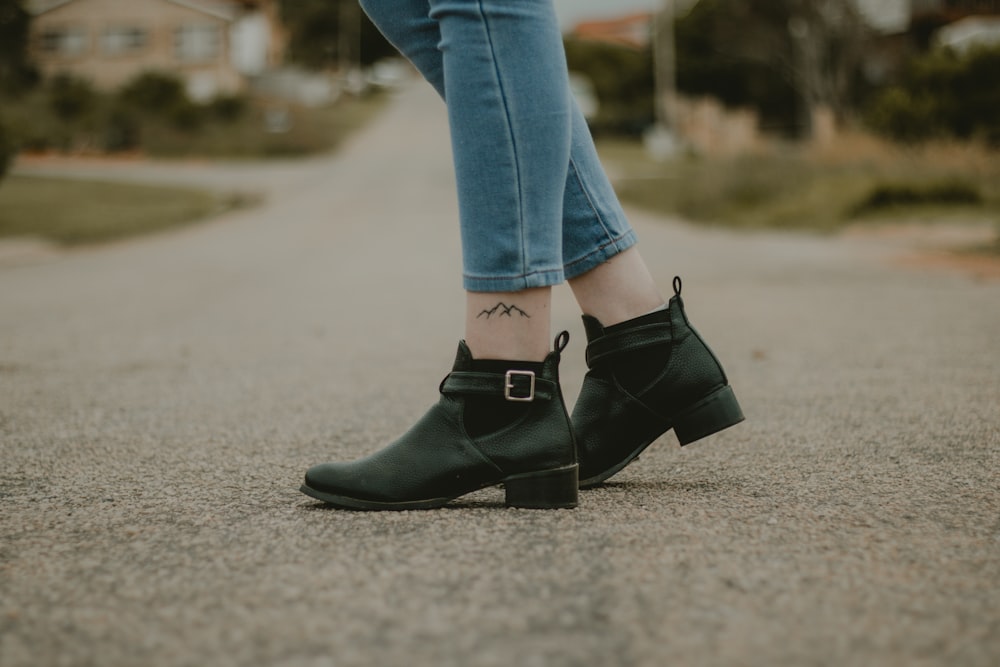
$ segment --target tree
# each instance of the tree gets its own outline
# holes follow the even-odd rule
[[[7,131],[2,123],[0,123],[0,181],[2,181],[14,153],[14,149],[9,140]]]
[[[653,76],[653,64],[649,49],[637,49],[594,41],[574,39],[568,39],[564,42],[568,66],[571,71],[585,75],[592,85],[600,103],[597,117],[590,120],[591,129],[596,133],[639,134],[654,121]]]
[[[918,56],[909,62],[899,84],[883,90],[876,98],[868,112],[867,121],[874,129],[898,141],[917,141],[938,137],[977,138],[1000,147],[1000,117],[996,111],[1000,106],[1000,46],[981,46],[962,53],[949,49],[940,49]]]
[[[36,78],[27,56],[27,49],[29,36],[30,16],[19,0],[0,0],[0,91],[12,92],[19,89]]]
[[[339,65],[342,60],[368,65],[382,58],[396,54],[395,49],[385,40],[367,17],[358,9],[357,0],[282,0],[281,5],[282,18],[289,30],[289,56],[290,60],[306,67],[320,69]],[[360,45],[359,54],[353,51],[354,45]]]
[[[851,0],[785,0],[788,10],[787,31],[790,37],[790,47],[788,55],[777,54],[779,64],[810,110],[822,106],[830,108],[839,119],[845,119],[853,107],[851,96],[854,82],[862,64],[869,35],[867,26]]]
[[[18,0],[0,0],[0,93],[10,93],[16,91],[31,79],[31,70],[27,58],[27,51],[29,23],[29,16]],[[15,149],[6,127],[0,121],[0,180],[2,180],[13,157]]]
[[[763,118],[797,126],[800,131],[808,134],[811,111],[818,107],[829,107],[841,120],[849,115],[855,106],[854,85],[866,50],[868,30],[851,0],[703,0],[677,24],[678,86],[684,92],[715,95],[728,104],[749,104],[758,108]],[[797,121],[790,119],[788,110],[799,109]]]

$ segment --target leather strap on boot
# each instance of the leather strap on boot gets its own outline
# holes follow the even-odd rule
[[[536,400],[550,400],[557,395],[557,386],[555,382],[539,377],[532,371],[510,370],[503,374],[497,373],[458,371],[450,373],[442,382],[440,388],[441,393],[446,394],[489,396],[501,397],[508,401],[521,402],[530,402]]]
[[[513,402],[531,402],[537,400],[549,401],[559,396],[558,382],[539,376],[535,371],[511,369],[503,373],[497,373],[470,371],[453,371],[447,375],[441,383],[439,389],[442,394],[474,396],[493,396]],[[563,331],[554,339],[554,350],[549,356],[547,363],[554,363],[553,369],[557,366],[562,352],[569,342],[569,332]]]
[[[589,368],[593,368],[600,363],[621,354],[638,351],[653,346],[667,344],[673,340],[672,325],[668,322],[658,322],[604,335],[589,342],[586,351],[586,360]]]
[[[649,347],[671,343],[675,338],[672,321],[655,322],[612,332],[605,332],[600,336],[589,341],[586,351],[586,360],[589,368],[593,369],[600,363],[622,354],[638,351]],[[676,275],[673,281],[674,296],[671,298],[670,309],[675,302],[677,306],[683,312],[683,302],[681,298],[682,284],[680,277]]]

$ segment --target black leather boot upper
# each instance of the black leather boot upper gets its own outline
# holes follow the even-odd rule
[[[589,369],[572,415],[577,440],[581,487],[592,486],[604,481],[623,468],[660,435],[673,428],[683,445],[742,421],[743,417],[720,363],[689,322],[684,309],[680,279],[675,279],[675,292],[666,309],[607,328],[595,318],[585,315],[583,319],[588,338],[587,361]]]
[[[480,488],[503,482],[507,488],[507,504],[525,507],[570,507],[576,504],[577,472],[573,434],[559,385],[558,364],[569,335],[564,333],[556,341],[556,348],[543,362],[539,373],[518,370],[516,361],[506,373],[475,371],[473,357],[464,342],[460,343],[452,372],[440,383],[440,400],[404,435],[378,452],[357,461],[316,465],[307,471],[302,491],[330,504],[354,509],[421,509],[439,507],[451,499]],[[467,403],[475,399],[480,412],[485,399],[524,407],[510,413],[513,420],[483,433],[481,428],[467,428]]]

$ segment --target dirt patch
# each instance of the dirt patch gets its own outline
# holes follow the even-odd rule
[[[854,225],[842,232],[845,237],[881,244],[886,247],[888,260],[893,265],[932,270],[960,271],[978,280],[1000,280],[1000,252],[988,249],[996,244],[998,230],[993,222],[978,220],[951,220],[939,222],[915,221]]]
[[[64,253],[64,250],[57,245],[44,239],[31,237],[0,238],[0,268],[11,266],[16,266],[41,262],[57,257]]]
[[[967,250],[953,251],[927,251],[897,258],[893,263],[901,266],[956,271],[967,274],[979,281],[1000,281],[1000,254],[995,254]]]

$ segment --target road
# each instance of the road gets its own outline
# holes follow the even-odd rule
[[[1000,282],[976,281],[963,274],[893,266],[886,245],[854,239],[704,230],[633,210],[643,252],[666,291],[674,274],[683,276],[689,315],[723,360],[749,419],[742,425],[681,451],[670,435],[605,486],[583,493],[576,511],[505,510],[500,489],[479,491],[440,511],[371,514],[325,509],[296,490],[306,466],[371,452],[409,426],[433,402],[462,330],[456,209],[444,108],[425,88],[402,92],[381,116],[333,156],[247,174],[246,183],[273,169],[264,205],[170,233],[0,267],[0,664],[6,667],[49,665],[272,665],[278,667],[564,665],[997,665],[1000,652]],[[562,365],[567,397],[572,402],[585,369],[583,328],[567,290],[559,289],[553,325],[573,335]]]

